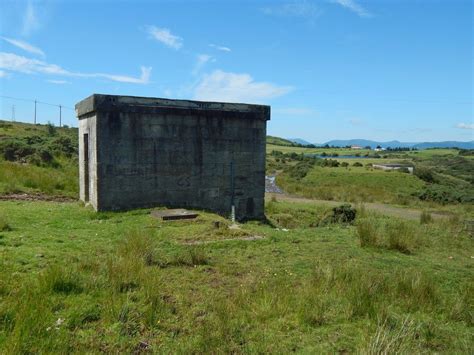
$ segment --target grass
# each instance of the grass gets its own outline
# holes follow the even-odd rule
[[[459,225],[463,222],[421,224],[384,218],[361,210],[355,227],[335,223],[317,227],[332,209],[316,205],[270,201],[267,205],[267,216],[274,226],[252,222],[243,225],[239,234],[226,228],[229,222],[216,215],[203,213],[194,221],[162,222],[152,218],[147,210],[97,214],[75,203],[29,202],[0,202],[0,210],[8,211],[8,223],[13,229],[1,233],[0,260],[0,353],[102,352],[172,352],[213,353],[301,352],[306,353],[335,352],[426,352],[469,353],[472,348],[472,241]],[[415,248],[408,254],[390,244],[391,235],[405,224],[404,238],[421,237],[414,241]],[[379,244],[362,248],[357,237],[359,225],[375,225]],[[263,240],[245,241],[238,239],[250,235],[264,236]],[[189,241],[214,241],[203,245],[187,245]]]
[[[405,204],[409,201],[414,199],[412,195],[417,192],[424,186],[424,182],[412,175],[395,171],[390,172],[364,167],[351,167],[348,169],[341,167],[336,168],[320,167],[315,167],[301,180],[296,180],[292,179],[286,174],[279,175],[277,178],[277,184],[289,193],[300,195],[310,198],[354,202],[379,202]]]

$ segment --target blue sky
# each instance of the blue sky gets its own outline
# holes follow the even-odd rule
[[[333,139],[365,138],[378,140],[425,141],[474,139],[473,88],[473,2],[466,0],[428,0],[210,1],[2,1],[0,14],[0,95],[30,99],[69,107],[93,93],[100,93],[268,104],[272,106],[272,119],[268,125],[268,134],[285,137],[300,137],[312,142],[323,142]],[[33,121],[33,103],[1,97],[1,119],[11,119],[14,104],[16,121]],[[58,121],[58,107],[38,104],[38,121]],[[73,110],[63,108],[63,123],[77,126]]]

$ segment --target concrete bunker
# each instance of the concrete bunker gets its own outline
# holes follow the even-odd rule
[[[209,102],[95,94],[76,104],[76,111],[79,121],[79,152],[80,200],[91,204],[97,211],[122,210],[160,205],[164,206],[205,209],[225,215],[231,214],[231,206],[235,205],[235,215],[238,220],[264,218],[266,122],[270,117],[270,106]]]

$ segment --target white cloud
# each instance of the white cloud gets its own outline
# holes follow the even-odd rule
[[[373,15],[360,5],[354,0],[333,0],[333,2],[338,4],[357,14],[358,16],[363,17],[372,17]]]
[[[4,78],[8,76],[8,73],[4,72],[6,71],[0,70],[0,78]]]
[[[40,25],[36,11],[32,1],[28,1],[26,9],[23,18],[22,31],[23,35],[28,35],[35,30],[39,28]]]
[[[28,58],[11,53],[0,52],[0,69],[1,69],[28,74],[37,74],[60,75],[73,77],[96,78],[105,78],[113,81],[120,82],[140,84],[148,84],[152,68],[150,67],[141,67],[141,77],[135,77],[102,73],[89,73],[71,72],[57,65],[48,63],[35,59]]]
[[[263,13],[267,15],[287,17],[294,17],[313,18],[318,17],[321,13],[320,9],[314,4],[305,0],[296,0],[294,1],[275,6],[266,7],[262,9]]]
[[[474,130],[474,124],[472,124],[460,123],[456,125],[457,128],[470,130]]]
[[[313,115],[317,113],[313,110],[309,108],[291,107],[288,108],[278,108],[272,109],[272,112],[275,113],[284,115],[301,116]]]
[[[286,86],[280,86],[266,82],[257,82],[248,74],[242,74],[226,72],[220,70],[216,70],[211,73],[204,76],[194,89],[194,98],[198,100],[257,103],[286,94],[292,90],[292,87]]]
[[[64,84],[68,84],[69,82],[65,80],[47,80],[47,82],[55,84],[59,84],[60,85]]]
[[[216,49],[220,51],[229,52],[231,52],[231,49],[229,47],[221,46],[213,44],[209,44],[209,46]]]
[[[11,44],[21,49],[30,53],[38,55],[44,57],[45,53],[39,48],[32,45],[24,41],[9,38],[3,37],[1,37],[2,39]]]
[[[182,48],[183,43],[183,39],[180,37],[171,33],[169,29],[156,27],[157,26],[148,26],[147,31],[153,39],[155,39],[169,47],[176,49]]]
[[[193,70],[193,75],[197,75],[201,70],[203,68],[205,64],[211,61],[215,61],[215,60],[212,56],[205,54],[201,54],[197,55],[197,60]]]
[[[89,74],[86,76],[97,77],[101,77],[109,79],[113,81],[119,82],[139,84],[148,84],[151,75],[152,67],[149,67],[141,66],[141,73],[140,77],[133,77],[120,75],[102,74],[104,73]]]

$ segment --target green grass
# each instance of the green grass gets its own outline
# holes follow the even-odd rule
[[[376,169],[361,167],[338,168],[320,167],[314,167],[302,180],[296,180],[285,174],[277,176],[277,184],[289,193],[296,194],[311,198],[330,200],[356,202],[372,202],[376,201],[381,202],[402,204],[409,200],[413,199],[412,194],[417,192],[424,186],[424,182],[412,175],[395,171],[388,172]]]
[[[324,227],[314,226],[332,210],[316,205],[270,201],[267,206],[267,216],[276,228],[255,222],[244,224],[239,232],[227,229],[228,222],[221,217],[204,212],[193,221],[161,222],[151,217],[148,210],[114,213],[96,213],[75,203],[23,202],[0,202],[0,211],[10,230],[0,231],[0,353],[98,352],[127,353],[142,351],[184,353],[251,353],[274,352],[330,353],[339,352],[424,352],[469,353],[473,348],[472,278],[472,240],[463,232],[462,221],[420,223],[398,221],[359,211],[356,226],[329,224]],[[376,225],[378,245],[360,246],[357,226],[367,219]],[[390,245],[391,231],[398,231],[404,224],[403,238],[413,239],[415,246],[409,254]],[[246,242],[237,238],[259,236],[265,238]]]

